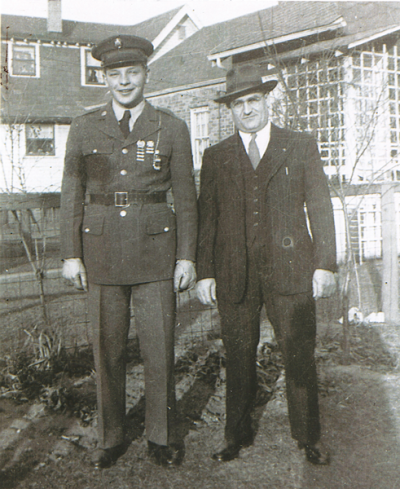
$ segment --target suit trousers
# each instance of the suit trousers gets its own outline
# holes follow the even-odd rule
[[[175,312],[176,304],[172,279],[130,286],[106,285],[89,284],[88,302],[89,316],[93,331],[93,347],[96,371],[98,415],[98,447],[103,448],[110,448],[124,442],[126,410],[125,396],[126,374],[126,352],[130,322],[130,309],[131,297],[134,308],[136,328],[139,339],[141,354],[144,361],[146,407],[145,422],[147,439],[160,445],[167,445],[175,440],[175,420],[174,345]]]
[[[226,418],[225,437],[228,444],[244,442],[251,434],[251,413],[254,407],[257,389],[256,362],[257,347],[259,342],[261,307],[265,304],[268,317],[273,327],[276,339],[283,356],[286,375],[286,386],[289,416],[292,437],[302,444],[312,444],[317,442],[320,436],[317,377],[314,355],[316,332],[315,303],[311,293],[307,293],[284,296],[277,293],[272,289],[269,282],[270,276],[265,246],[251,248],[248,259],[248,269],[245,295],[240,303],[229,302],[225,297],[218,297],[218,306],[221,319],[221,333],[226,352]]]

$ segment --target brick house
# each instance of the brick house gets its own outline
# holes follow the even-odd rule
[[[271,117],[278,125],[312,132],[317,138],[326,173],[333,186],[346,194],[347,210],[351,218],[353,249],[360,260],[381,255],[381,183],[400,181],[399,151],[400,123],[400,2],[281,2],[276,6],[226,22],[204,28],[151,65],[151,77],[147,96],[154,104],[170,108],[187,122],[191,128],[195,170],[200,170],[202,152],[207,145],[216,143],[234,131],[227,109],[212,101],[225,89],[224,80],[226,70],[233,66],[258,70],[261,76],[273,67],[278,70],[281,83],[271,96]],[[342,202],[334,196],[339,260],[345,256],[345,225]],[[398,246],[400,252],[400,193],[396,193]]]
[[[66,140],[72,118],[108,101],[104,82],[98,61],[93,59],[90,52],[92,45],[109,36],[120,34],[133,34],[145,37],[153,42],[155,50],[152,60],[156,60],[188,38],[200,28],[200,24],[191,11],[184,6],[132,26],[123,26],[70,21],[61,19],[61,0],[49,0],[49,15],[48,19],[9,15],[2,15],[1,29],[2,37],[1,53],[3,70],[0,136],[1,140],[0,153],[1,157],[0,192],[54,192],[60,189]]]

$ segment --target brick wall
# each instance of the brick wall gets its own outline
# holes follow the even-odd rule
[[[191,131],[190,109],[207,106],[209,107],[209,126],[210,144],[213,145],[233,134],[234,128],[231,117],[230,112],[225,105],[214,102],[214,99],[218,97],[220,92],[225,88],[225,84],[220,84],[207,87],[184,90],[171,94],[152,96],[148,94],[146,98],[155,106],[161,107],[169,109],[186,122]]]

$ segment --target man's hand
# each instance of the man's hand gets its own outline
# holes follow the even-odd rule
[[[216,295],[216,282],[214,278],[206,278],[208,279],[203,279],[198,282],[196,290],[198,298],[202,304],[207,305],[215,305],[217,300]]]
[[[330,271],[321,269],[316,269],[313,276],[313,295],[314,299],[327,298],[331,296],[335,293],[336,289],[336,281],[334,273]]]
[[[175,268],[174,275],[174,288],[175,292],[179,292],[187,289],[191,289],[195,285],[196,279],[196,274],[195,267],[193,262],[189,260],[178,260]]]
[[[64,260],[62,275],[65,279],[71,282],[78,289],[87,291],[87,276],[85,267],[82,262],[80,258],[72,258]]]

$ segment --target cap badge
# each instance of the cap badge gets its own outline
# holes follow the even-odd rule
[[[114,43],[116,48],[120,49],[121,47],[122,49],[122,42],[120,38],[116,38]]]

